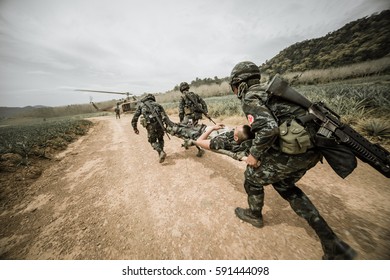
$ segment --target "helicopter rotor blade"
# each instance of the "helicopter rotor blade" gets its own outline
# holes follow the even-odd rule
[[[81,89],[75,89],[75,91],[91,92],[95,92],[106,93],[114,94],[127,95],[127,96],[132,95],[133,97],[133,94],[131,94],[128,92],[120,92],[104,91],[93,90]]]

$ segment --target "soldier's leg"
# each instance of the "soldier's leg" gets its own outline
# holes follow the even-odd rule
[[[160,149],[159,156],[160,160],[159,161],[160,163],[164,162],[164,161],[166,157],[166,153],[164,151],[164,131],[160,130],[158,130],[158,132],[157,141]]]
[[[202,157],[205,152],[204,149],[203,149],[200,147],[196,145],[195,145],[198,151],[196,155],[198,157]]]
[[[293,180],[283,180],[277,183],[274,183],[273,186],[275,189],[284,199],[288,201],[293,210],[301,217],[303,217],[314,230],[320,239],[324,253],[323,259],[352,259],[356,256],[356,252],[347,244],[338,238],[337,236],[329,226],[313,204],[303,191],[296,186],[294,178]]]
[[[154,150],[160,155],[163,150],[162,151],[161,145],[159,142],[159,136],[155,128],[150,124],[148,124],[146,128],[148,133],[148,141],[151,145]]]
[[[248,196],[248,202],[249,208],[247,209],[242,208],[238,207],[234,210],[237,217],[244,221],[249,223],[256,227],[261,228],[263,225],[262,210],[264,203],[264,190],[263,186],[257,186],[251,183],[246,179],[245,179],[244,183],[244,187],[246,192]]]

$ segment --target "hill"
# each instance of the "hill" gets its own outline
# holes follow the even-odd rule
[[[0,119],[5,118],[9,118],[16,117],[22,114],[30,114],[40,108],[45,108],[45,106],[41,106],[39,105],[37,106],[27,106],[22,108],[20,107],[0,107]]]
[[[326,36],[297,43],[283,50],[276,56],[261,65],[262,72],[271,75],[278,73],[281,74],[288,72],[297,72],[315,69],[325,69],[376,60],[390,55],[390,10],[385,10],[380,13],[351,22],[338,30],[327,34]],[[389,65],[382,71],[390,71]]]

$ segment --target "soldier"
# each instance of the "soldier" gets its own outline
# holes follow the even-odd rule
[[[194,141],[188,141],[189,145],[193,144],[205,149],[232,157],[232,158],[240,161],[245,160],[249,153],[249,150],[252,144],[252,139],[255,137],[248,125],[241,125],[237,126],[233,129],[228,129],[222,124],[216,124],[215,126],[209,127]]]
[[[118,103],[116,109],[115,107],[116,119],[118,119],[119,118],[120,120],[120,110],[119,105]]]
[[[195,145],[199,149],[204,148],[200,151],[204,149],[230,156],[231,157],[237,160],[245,160],[245,157],[248,155],[251,142],[254,136],[248,125],[241,125],[231,129],[222,124],[217,124],[213,126],[208,126],[204,125],[196,127],[190,127],[179,124],[173,124],[174,125],[166,127],[170,134],[178,137],[184,139],[184,143],[183,146],[187,149],[191,146]]]
[[[166,155],[164,151],[164,129],[165,131],[164,123],[168,118],[163,107],[157,103],[154,94],[147,94],[139,103],[138,107],[132,119],[132,126],[136,134],[139,134],[139,130],[137,128],[137,123],[140,116],[142,115],[141,124],[146,128],[148,136],[148,140],[151,145],[153,149],[157,151],[159,155],[160,163],[164,162]]]
[[[199,119],[202,119],[202,113],[207,115],[208,111],[207,106],[205,102],[200,96],[195,93],[189,91],[189,85],[185,82],[181,82],[179,89],[182,94],[181,99],[179,105],[179,116],[180,122],[184,124],[197,125]]]
[[[308,140],[306,152],[292,155],[283,152],[278,144],[279,138],[279,125],[286,121],[290,122],[298,117],[307,114],[306,110],[298,105],[274,97],[270,97],[260,85],[260,71],[258,66],[251,62],[245,61],[237,64],[232,70],[230,77],[230,84],[233,92],[241,101],[243,110],[255,136],[246,161],[247,165],[245,176],[244,187],[248,197],[249,209],[236,208],[235,213],[238,218],[259,228],[263,227],[262,209],[264,202],[264,191],[263,186],[271,184],[278,193],[286,200],[297,214],[305,219],[314,230],[320,239],[324,253],[322,259],[353,259],[356,255],[355,251],[335,234],[306,195],[295,184],[309,169],[315,166],[322,157],[318,150],[312,147]],[[313,137],[317,130],[313,122],[304,129]]]
[[[181,145],[187,149],[194,144],[189,145],[187,140],[194,140],[200,136],[203,133],[207,126],[203,124],[194,126],[190,125],[185,125],[181,123],[175,123],[169,120],[166,120],[165,123],[167,124],[166,129],[167,132],[172,135],[179,138],[184,139],[184,143]],[[195,156],[200,157],[202,157],[204,153],[204,150],[199,147],[200,146],[195,145],[198,151],[197,155]]]

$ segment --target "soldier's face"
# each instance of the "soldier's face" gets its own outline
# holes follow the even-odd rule
[[[234,94],[237,95],[238,93],[238,89],[235,85],[231,85],[231,88]]]

